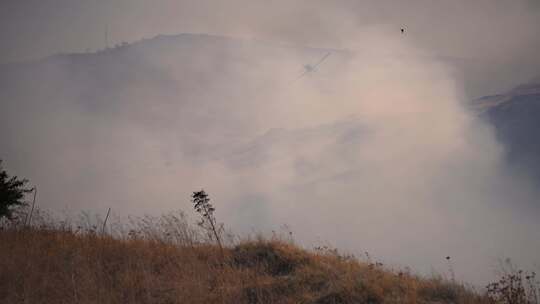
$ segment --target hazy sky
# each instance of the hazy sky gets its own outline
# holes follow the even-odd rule
[[[465,61],[461,64],[469,69],[464,80],[468,83],[467,94],[474,98],[503,91],[535,77],[540,66],[540,57],[536,52],[540,47],[540,5],[538,0],[481,0],[473,1],[461,0],[447,1],[417,0],[409,1],[339,0],[335,1],[313,0],[271,1],[249,0],[215,1],[159,0],[153,1],[139,0],[5,0],[0,2],[0,63],[33,59],[61,52],[73,52],[96,51],[105,47],[107,35],[110,46],[124,41],[131,42],[161,34],[196,33],[205,33],[323,47],[360,49],[366,44],[355,33],[383,27],[390,32],[397,32],[403,25],[407,30],[407,38],[430,55],[445,56],[474,62]]]
[[[285,41],[335,47],[361,45],[362,41],[355,41],[351,28],[368,27],[375,24],[388,26],[391,31],[403,26],[407,28],[409,37],[424,47],[444,55],[482,59],[514,60],[524,63],[531,60],[538,61],[535,52],[540,45],[540,0],[521,1],[485,0],[469,1],[465,0],[445,1],[420,0],[408,1],[339,0],[335,1],[279,0],[270,2],[258,0],[208,1],[164,0],[149,1],[144,0],[2,0],[0,5],[0,57],[2,62],[40,57],[55,53],[102,49],[105,45],[105,31],[108,26],[111,44],[148,38],[160,34],[174,34],[184,32],[199,32]]]

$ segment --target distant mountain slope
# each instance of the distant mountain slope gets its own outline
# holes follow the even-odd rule
[[[0,65],[0,101],[2,105],[0,116],[0,137],[5,155],[11,155],[19,163],[31,162],[30,150],[53,150],[58,162],[68,162],[77,158],[64,155],[78,152],[73,149],[55,150],[62,146],[77,146],[81,143],[98,150],[112,143],[123,142],[136,132],[166,140],[166,150],[173,150],[185,157],[197,160],[220,157],[230,164],[250,163],[256,159],[264,159],[266,153],[290,135],[286,131],[266,133],[270,129],[282,127],[286,130],[298,127],[265,124],[266,113],[274,111],[274,120],[296,123],[298,110],[319,112],[327,109],[309,109],[312,105],[301,100],[304,96],[296,95],[295,91],[304,81],[317,83],[311,89],[320,90],[316,93],[333,95],[325,85],[325,80],[334,78],[345,70],[350,58],[361,54],[343,50],[315,48],[207,35],[182,34],[173,36],[161,36],[93,53],[57,55],[29,63]],[[540,130],[540,81],[518,87],[505,94],[480,98],[472,104],[496,127],[499,139],[507,146],[511,160],[540,172],[540,141],[536,140]],[[328,52],[333,53],[322,66],[297,83],[306,65],[315,63]],[[460,66],[472,66],[467,62],[450,58],[439,58],[445,62]],[[270,139],[269,133],[275,137],[278,132],[283,139]],[[298,138],[305,140],[304,131],[298,131]],[[347,124],[338,124],[345,133],[348,129]],[[166,155],[170,163],[174,163],[175,156]],[[47,138],[38,135],[37,130],[47,133]],[[262,113],[252,118],[250,113]],[[21,126],[15,133],[13,126]],[[295,109],[291,104],[297,102]]]
[[[480,112],[482,116],[494,126],[498,140],[503,143],[506,149],[508,158],[511,163],[526,171],[535,177],[540,179],[540,79],[530,83],[521,85],[503,94],[483,97],[474,101],[473,106]]]
[[[48,189],[58,189],[56,193],[42,193],[42,200],[62,204],[75,199],[80,205],[92,204],[99,199],[86,202],[80,197],[102,192],[105,200],[125,201],[119,187],[103,181],[103,176],[110,176],[111,172],[124,184],[126,176],[137,176],[141,170],[152,170],[156,176],[173,175],[166,180],[177,179],[179,174],[185,174],[191,180],[195,171],[212,161],[223,161],[229,165],[240,165],[263,159],[272,145],[250,141],[275,128],[307,127],[300,116],[320,111],[312,104],[307,104],[300,97],[312,88],[305,83],[323,82],[342,68],[352,54],[346,51],[315,48],[207,35],[182,34],[173,36],[161,36],[93,53],[56,55],[33,62],[0,65],[0,156],[26,177]],[[333,53],[317,70],[307,74],[299,82],[299,76],[306,71],[304,66],[318,62],[328,52]],[[253,145],[254,153],[244,152],[244,145]],[[48,178],[51,172],[57,176],[55,180]],[[85,173],[76,175],[77,168]],[[312,86],[324,90],[324,85]],[[134,195],[133,202],[142,195]]]
[[[2,105],[0,116],[0,136],[4,157],[11,156],[12,162],[36,168],[44,159],[33,159],[31,151],[52,151],[53,157],[48,162],[72,165],[81,162],[76,157],[81,151],[60,147],[92,147],[96,153],[106,151],[113,144],[139,147],[145,143],[170,165],[183,158],[198,162],[219,159],[229,165],[258,164],[280,150],[279,146],[292,147],[324,138],[326,134],[350,134],[351,142],[360,141],[365,134],[359,131],[359,121],[328,122],[320,126],[277,126],[274,121],[298,123],[298,112],[312,111],[316,114],[327,109],[311,109],[312,104],[301,101],[304,96],[294,92],[305,82],[315,83],[309,90],[319,90],[317,94],[334,95],[324,84],[344,71],[351,58],[362,54],[343,50],[315,48],[207,35],[181,34],[173,36],[161,36],[93,53],[56,55],[35,62],[0,65],[0,101]],[[521,86],[505,94],[480,98],[473,103],[497,129],[499,139],[508,146],[510,159],[540,171],[540,141],[534,140],[540,130],[539,115],[540,85],[535,83]],[[317,70],[297,82],[306,65],[315,63],[328,52],[333,53]],[[95,175],[105,174],[110,166],[104,164],[102,170],[97,163],[108,161],[96,158],[87,160],[94,165]],[[450,58],[439,58],[443,61],[460,66],[472,66],[467,62]],[[274,125],[264,124],[268,112],[273,112]],[[308,170],[308,161],[304,160],[296,166],[301,170]],[[137,142],[137,138],[152,138],[153,143]],[[306,135],[307,130],[317,130],[317,136]],[[347,150],[330,152],[343,154],[345,160]],[[118,165],[110,153],[112,166]],[[251,117],[251,113],[261,113],[256,117]]]
[[[317,60],[329,50],[291,46],[205,35],[182,34],[175,36],[162,36],[90,54],[72,54],[52,56],[39,61],[20,64],[9,64],[0,66],[0,96],[3,112],[0,116],[0,128],[8,130],[22,120],[47,128],[52,124],[44,120],[68,108],[104,122],[114,121],[119,124],[136,124],[151,132],[163,133],[163,129],[174,130],[174,136],[187,143],[184,152],[191,153],[220,142],[226,137],[227,143],[231,138],[257,135],[267,131],[264,127],[258,129],[246,128],[246,123],[252,119],[245,114],[268,103],[265,97],[274,91],[275,72],[281,74],[283,83],[293,82],[303,70],[303,65]],[[4,144],[10,147],[11,132],[4,134]],[[339,56],[335,53],[329,66],[339,64]],[[241,107],[245,109],[245,113],[230,110]],[[288,62],[283,65],[276,65],[280,62]]]

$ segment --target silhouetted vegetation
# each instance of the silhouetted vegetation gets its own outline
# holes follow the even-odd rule
[[[537,281],[535,272],[527,272],[515,268],[508,260],[502,270],[503,272],[498,281],[491,283],[487,285],[487,295],[494,303],[513,304],[538,304],[540,295],[540,283]]]
[[[210,239],[214,239],[218,245],[221,250],[223,248],[220,236],[223,230],[223,227],[217,223],[214,214],[215,209],[211,203],[208,195],[204,190],[193,192],[192,198],[192,202],[194,206],[195,211],[201,215],[201,219],[197,224],[206,231]]]
[[[20,179],[16,176],[10,177],[7,173],[2,167],[2,160],[0,160],[0,218],[5,217],[12,220],[13,208],[24,206],[25,204],[24,200],[25,194],[30,192],[33,190],[26,186],[28,180],[24,179]]]

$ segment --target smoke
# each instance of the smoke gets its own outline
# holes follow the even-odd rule
[[[217,217],[238,233],[269,232],[286,223],[305,247],[327,242],[357,255],[366,251],[392,265],[408,265],[424,273],[446,270],[444,257],[451,255],[457,277],[483,283],[491,277],[496,258],[508,256],[525,265],[533,264],[540,246],[536,239],[538,207],[533,203],[538,196],[530,185],[507,172],[503,160],[504,149],[496,142],[491,129],[465,107],[469,95],[457,69],[425,42],[431,39],[412,38],[423,23],[409,19],[406,36],[391,24],[360,26],[363,17],[371,14],[351,3],[338,6],[325,2],[308,5],[300,0],[270,8],[251,2],[241,6],[196,4],[192,7],[194,16],[221,10],[227,19],[211,19],[210,26],[238,37],[251,37],[269,40],[235,39],[203,35],[164,36],[93,54],[54,57],[28,65],[3,65],[0,77],[2,108],[0,115],[0,140],[7,169],[30,179],[39,189],[39,205],[56,210],[106,210],[109,206],[118,214],[159,213],[178,208],[190,210],[190,192],[205,188],[217,208]],[[449,52],[466,54],[486,50],[490,44],[470,46],[456,35],[448,44]],[[314,64],[330,50],[331,54],[317,69],[300,78],[306,64]],[[380,16],[394,16],[388,5],[375,6]],[[504,10],[535,23],[513,7]],[[410,7],[399,10],[410,17]],[[527,52],[509,48],[505,52]],[[442,8],[431,11],[437,16]],[[496,54],[488,58],[503,58]]]

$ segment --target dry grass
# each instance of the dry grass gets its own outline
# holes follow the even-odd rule
[[[197,233],[177,217],[169,223],[175,232],[145,224],[136,229],[132,229],[123,236],[101,236],[91,231],[82,232],[76,229],[54,228],[44,226],[31,228],[7,227],[0,231],[0,302],[5,303],[321,303],[488,303],[485,299],[464,287],[438,278],[426,279],[404,272],[386,271],[381,265],[363,262],[351,257],[342,256],[331,250],[306,251],[291,243],[275,239],[267,240],[251,240],[229,245],[222,256],[217,246],[196,239]],[[177,234],[182,236],[181,242],[176,241]]]

